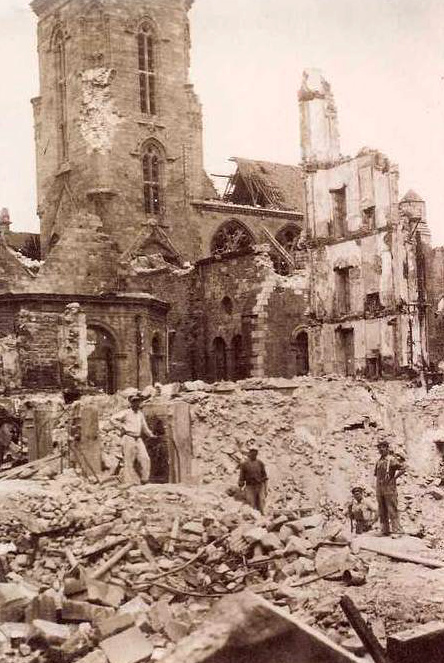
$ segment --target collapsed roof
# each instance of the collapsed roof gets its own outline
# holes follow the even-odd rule
[[[304,191],[301,168],[297,166],[234,157],[229,159],[237,164],[236,173],[231,177],[224,195],[224,201],[236,204],[257,206],[282,210],[294,210],[302,212],[304,208]]]

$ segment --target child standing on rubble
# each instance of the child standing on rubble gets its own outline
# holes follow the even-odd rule
[[[364,497],[364,489],[360,486],[356,486],[352,488],[352,499],[348,506],[348,513],[351,523],[351,531],[356,533],[358,535],[371,530],[378,518],[378,513],[376,508],[369,498]]]

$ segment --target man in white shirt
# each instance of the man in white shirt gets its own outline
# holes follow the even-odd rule
[[[123,479],[125,483],[130,485],[148,482],[150,477],[151,464],[149,456],[142,438],[143,435],[151,439],[154,435],[148,426],[140,405],[144,399],[140,394],[136,394],[129,397],[130,408],[121,411],[112,417],[112,421],[122,434],[122,445],[124,457]],[[137,472],[135,466],[136,460],[140,469],[140,478]]]

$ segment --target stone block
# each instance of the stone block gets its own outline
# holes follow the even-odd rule
[[[9,621],[21,621],[24,617],[26,608],[37,595],[37,591],[23,584],[15,583],[0,583],[0,622]]]
[[[443,661],[444,641],[444,622],[434,621],[392,635],[387,638],[387,652],[390,659],[397,663],[422,663],[426,661],[429,663],[440,663]]]
[[[86,584],[88,599],[91,603],[96,603],[103,606],[108,606],[116,608],[119,607],[124,600],[125,596],[124,590],[118,586],[91,579],[87,579]]]
[[[65,625],[38,619],[31,622],[36,635],[43,639],[48,645],[59,645],[68,640],[71,634],[69,627]]]
[[[13,645],[17,645],[21,642],[26,642],[30,637],[32,633],[32,628],[30,624],[13,622],[5,622],[0,625],[0,631]]]
[[[148,640],[138,627],[133,627],[101,642],[100,646],[106,655],[110,663],[141,663],[149,660],[152,654],[154,647]]]
[[[193,633],[179,642],[174,649],[161,659],[163,663],[232,663],[252,663],[320,663],[358,663],[359,659],[334,643],[321,633],[287,614],[264,599],[246,590],[234,597],[224,598],[215,606],[205,622]]]
[[[100,620],[113,616],[115,613],[114,609],[110,607],[94,605],[83,601],[77,601],[67,600],[63,602],[62,611],[62,618],[64,622],[78,623],[85,622],[89,622],[96,623]]]
[[[137,596],[132,599],[126,603],[122,605],[119,609],[119,614],[129,614],[133,615],[142,614],[146,614],[150,609],[149,605],[147,604],[141,596]]]
[[[129,628],[134,625],[134,615],[130,613],[123,613],[98,621],[97,625],[97,629],[101,639],[105,639],[117,634]]]

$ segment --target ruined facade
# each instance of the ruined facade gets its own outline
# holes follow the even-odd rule
[[[82,353],[87,369],[77,371],[75,380],[109,391],[170,380],[235,380],[252,377],[335,373],[378,377],[425,365],[428,360],[428,323],[421,256],[428,239],[425,216],[411,196],[399,201],[397,167],[377,150],[364,149],[354,158],[341,156],[337,112],[332,91],[320,72],[305,71],[299,95],[302,163],[297,166],[234,158],[236,169],[221,197],[203,169],[202,111],[188,76],[190,47],[188,13],[192,0],[132,0],[34,0],[32,6],[38,17],[40,96],[33,100],[37,161],[38,210],[41,221],[42,264],[28,264],[6,216],[2,225],[0,280],[0,309],[5,312],[0,348],[18,341],[23,310],[43,324],[52,316],[63,316],[66,307],[78,302],[84,321]],[[63,370],[58,380],[41,377],[40,386],[63,387]],[[52,345],[53,361],[64,364],[58,338]]]

